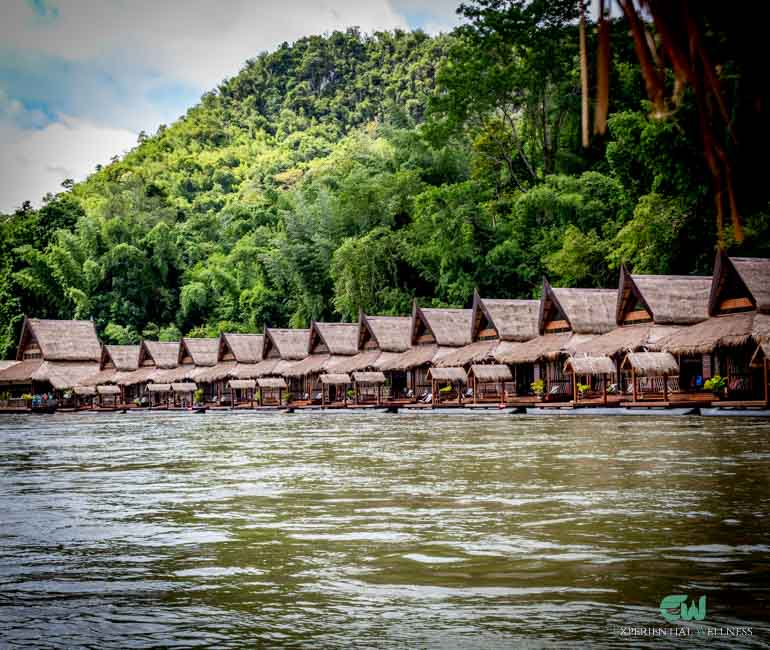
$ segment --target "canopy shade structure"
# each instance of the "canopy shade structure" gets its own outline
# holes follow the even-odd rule
[[[451,368],[431,368],[428,372],[428,379],[437,381],[458,382],[464,384],[467,382],[467,374],[463,368],[455,367]]]
[[[279,389],[283,389],[287,388],[287,383],[283,377],[261,377],[257,379],[257,384],[260,388]]]
[[[101,385],[96,387],[97,393],[101,395],[115,395],[120,394],[120,390],[119,386],[113,385]]]
[[[170,384],[159,384],[151,383],[147,385],[147,391],[151,393],[158,393],[171,392],[172,388]]]
[[[595,376],[616,374],[616,368],[614,363],[609,357],[601,356],[581,356],[577,357],[570,357],[565,363],[564,370],[567,372],[572,371],[579,375],[586,375]]]
[[[228,382],[229,388],[234,389],[254,389],[256,386],[256,380],[250,379],[233,379]]]
[[[171,387],[174,393],[191,393],[198,389],[195,383],[186,383],[172,383]]]
[[[325,374],[320,376],[320,380],[322,384],[327,385],[340,385],[347,384],[351,383],[351,379],[348,374],[340,373],[333,373],[329,374]]]
[[[381,385],[385,383],[386,379],[384,373],[377,371],[371,372],[355,372],[351,375],[354,381],[359,384],[364,384]]]
[[[505,365],[491,364],[480,364],[476,365],[472,365],[467,376],[473,377],[480,382],[505,382],[512,381],[513,377],[509,367]]]
[[[638,376],[653,376],[676,375],[679,373],[679,367],[676,360],[673,355],[667,352],[641,352],[637,353],[629,353],[625,358],[622,365],[623,368],[632,369]]]
[[[95,386],[73,386],[72,389],[73,393],[78,396],[92,396],[96,395],[97,391]]]

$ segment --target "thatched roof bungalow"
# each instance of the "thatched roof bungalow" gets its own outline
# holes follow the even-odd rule
[[[471,320],[471,343],[455,350],[437,360],[435,365],[440,367],[465,366],[496,361],[495,354],[498,349],[505,351],[514,343],[528,341],[538,336],[540,300],[502,299],[482,299],[475,290]]]
[[[143,340],[140,345],[137,370],[123,374],[116,379],[119,386],[141,386],[149,381],[154,381],[161,372],[176,368],[179,360],[179,354],[180,342],[163,342]]]
[[[414,301],[411,322],[411,348],[381,364],[381,370],[398,371],[405,371],[425,366],[449,353],[470,343],[472,310],[451,308],[420,308]]]
[[[410,348],[411,344],[411,317],[385,316],[370,316],[362,313],[359,315],[358,354],[342,358],[333,364],[332,369],[336,372],[348,373],[379,368]]]
[[[658,344],[659,349],[670,352],[678,357],[683,376],[679,380],[683,388],[700,387],[706,378],[719,374],[728,379],[728,394],[735,399],[757,399],[763,393],[760,376],[752,370],[750,361],[756,344],[770,339],[770,260],[757,258],[732,258],[722,252],[717,255],[708,299],[708,319],[664,337]]]
[[[17,352],[17,364],[0,371],[0,384],[12,392],[53,389],[59,391],[70,389],[98,371],[101,358],[101,346],[92,321],[76,320],[52,320],[24,318]]]
[[[358,353],[359,323],[325,323],[312,321],[308,339],[307,356],[282,373],[287,377],[294,378],[307,377],[311,378],[325,372],[331,372],[335,364]],[[316,382],[311,379],[305,390],[309,390]]]
[[[258,377],[281,376],[297,362],[307,357],[310,329],[265,328],[263,343],[262,359],[250,373]]]
[[[84,384],[98,386],[112,384],[117,384],[119,379],[127,373],[138,370],[140,345],[103,345],[102,350],[99,372],[84,379]]]
[[[604,355],[617,357],[618,365],[624,353],[639,350],[656,350],[660,340],[679,331],[684,327],[708,319],[708,302],[711,283],[711,276],[647,275],[631,274],[624,265],[621,269],[616,310],[616,329],[573,347],[572,352],[576,355],[599,356]]]

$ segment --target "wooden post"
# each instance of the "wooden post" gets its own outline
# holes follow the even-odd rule
[[[325,408],[325,401],[326,393],[325,386],[322,382],[321,385],[322,391],[321,389],[322,397],[322,409]],[[312,394],[311,397],[312,399]]]
[[[235,408],[235,401],[234,394],[235,394],[234,390],[232,386],[230,386],[231,407],[231,410]],[[219,397],[217,401],[220,401]]]
[[[458,394],[457,401],[458,405],[462,405],[462,382],[458,381],[457,384],[457,390]]]
[[[439,398],[439,397],[435,389],[436,387],[436,382],[432,378],[431,383],[431,407],[435,406],[436,402]]]
[[[472,387],[473,395],[472,394],[474,404],[477,404],[478,382],[474,372],[472,383]]]
[[[603,373],[603,404],[606,405],[607,403],[607,375]]]
[[[766,405],[770,405],[770,397],[768,383],[769,379],[768,378],[768,366],[770,363],[770,359],[766,358],[764,362],[764,397]]]
[[[632,389],[633,401],[636,402],[637,400],[637,386],[635,369],[632,366]]]
[[[377,387],[377,404],[381,406],[382,400],[382,384],[378,384]]]
[[[576,377],[576,373],[573,366],[572,370],[573,388],[573,403],[577,404],[578,400],[577,381]]]
[[[664,402],[668,402],[668,374],[664,372]]]

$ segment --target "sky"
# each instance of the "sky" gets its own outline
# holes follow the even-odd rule
[[[152,134],[160,124],[171,124],[223,79],[237,74],[246,60],[287,41],[357,25],[363,32],[399,28],[420,28],[431,34],[450,30],[459,22],[455,12],[459,0],[0,0],[0,212],[11,212],[27,199],[37,206],[45,193],[60,191],[64,178],[83,179],[97,166],[134,147],[140,130]]]

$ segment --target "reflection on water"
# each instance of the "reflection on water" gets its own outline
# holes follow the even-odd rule
[[[740,419],[531,417],[502,415],[358,414],[128,414],[4,417],[0,421],[0,645],[186,646],[301,645],[309,646],[510,647],[527,642],[549,646],[583,641],[599,648],[642,643],[618,637],[614,626],[664,626],[657,604],[665,594],[708,595],[707,626],[753,626],[753,635],[728,642],[761,648],[770,642],[770,422]],[[714,646],[710,639],[687,638],[687,646]],[[654,639],[677,648],[686,641]]]

